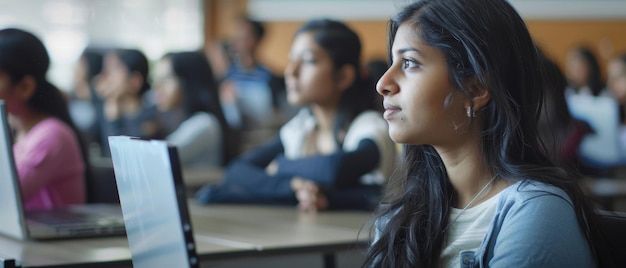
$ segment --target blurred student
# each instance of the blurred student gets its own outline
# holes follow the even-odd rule
[[[71,120],[63,93],[45,79],[50,62],[49,56],[42,42],[34,35],[19,29],[2,29],[0,33],[0,98],[7,104],[11,125],[15,130],[13,150],[18,174],[20,179],[24,208],[28,210],[37,210],[57,208],[67,205],[84,203],[86,199],[85,177],[88,172],[86,152],[80,141],[80,135]]]
[[[609,247],[599,242],[602,238],[592,206],[574,180],[577,176],[560,167],[543,151],[537,125],[545,84],[537,49],[522,19],[506,0],[423,0],[406,6],[390,21],[389,34],[391,65],[378,83],[377,90],[384,98],[385,118],[389,124],[389,134],[394,141],[405,144],[404,170],[390,183],[389,192],[376,213],[373,240],[363,267],[594,267],[602,264],[600,257]]]
[[[84,141],[86,145],[97,144],[99,145],[101,141],[100,132],[100,123],[102,119],[102,101],[95,91],[95,85],[96,77],[102,72],[103,58],[102,53],[93,49],[87,48],[82,53],[75,67],[73,84],[74,88],[69,101],[69,112],[76,126],[81,133]]]
[[[565,75],[568,82],[568,88],[566,92],[566,96],[581,94],[588,96],[597,96],[603,93],[604,87],[604,82],[602,78],[599,64],[597,59],[591,50],[583,46],[581,46],[573,49],[568,53],[565,71]]]
[[[114,135],[124,135],[148,138],[160,138],[159,128],[156,115],[156,109],[148,99],[143,97],[150,89],[148,78],[149,65],[147,59],[143,53],[134,49],[116,49],[106,54],[102,71],[97,82],[97,92],[103,99],[103,119],[101,130],[103,155],[110,155],[107,137]]]
[[[313,211],[323,209],[370,209],[377,204],[381,188],[394,167],[395,147],[387,135],[387,126],[379,112],[373,110],[375,91],[366,87],[361,77],[360,66],[361,44],[357,35],[343,23],[331,20],[314,20],[303,25],[296,33],[289,56],[289,62],[285,70],[286,83],[289,103],[305,107],[281,128],[279,136],[270,142],[233,161],[226,170],[223,184],[205,186],[196,193],[196,200],[201,203],[236,202],[286,204],[298,204],[301,209]]]
[[[167,53],[156,65],[153,84],[155,92],[157,106],[159,111],[181,114],[184,121],[177,126],[175,130],[167,135],[166,140],[177,146],[179,155],[183,166],[200,167],[221,167],[230,156],[228,151],[229,137],[228,126],[222,112],[218,95],[216,82],[209,64],[205,56],[198,52]]]
[[[273,119],[279,114],[277,110],[283,96],[284,86],[282,79],[273,74],[270,70],[260,63],[258,57],[258,50],[265,34],[264,25],[258,21],[244,17],[237,20],[235,27],[235,33],[226,52],[231,60],[227,72],[220,85],[220,92],[225,115],[231,127],[244,130],[250,130],[260,127],[265,127],[272,124]]]

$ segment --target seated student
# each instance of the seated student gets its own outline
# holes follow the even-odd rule
[[[50,62],[48,54],[42,42],[32,34],[18,29],[2,29],[0,33],[0,99],[4,100],[11,118],[10,122],[15,131],[13,148],[16,167],[20,179],[24,208],[28,210],[50,209],[72,204],[83,204],[86,199],[85,178],[88,160],[77,131],[70,118],[64,97],[58,89],[45,79]]]
[[[147,78],[149,68],[147,59],[143,53],[134,49],[116,49],[106,54],[102,72],[98,79],[96,88],[98,93],[103,99],[103,120],[101,129],[102,143],[102,153],[106,156],[110,155],[108,144],[108,136],[119,135],[124,135],[148,138],[160,138],[163,134],[159,132],[156,116],[156,110],[144,96],[150,88]]]
[[[306,210],[352,208],[370,208],[378,203],[378,192],[393,168],[396,147],[386,134],[387,126],[380,113],[373,110],[372,104],[375,97],[373,89],[363,86],[360,71],[361,44],[356,33],[340,22],[329,20],[315,20],[305,24],[297,31],[291,49],[289,63],[285,70],[288,100],[291,104],[305,106],[299,113],[282,127],[278,137],[266,144],[233,161],[226,170],[223,184],[205,186],[196,193],[196,200],[201,203],[234,202],[294,204],[299,201],[300,208]]]
[[[609,252],[598,224],[597,215],[575,180],[577,175],[554,164],[553,159],[543,151],[537,125],[545,84],[537,49],[522,19],[506,0],[422,0],[406,6],[390,21],[389,34],[391,65],[378,83],[377,90],[384,98],[385,118],[389,124],[389,134],[394,141],[405,144],[404,170],[389,183],[388,192],[376,213],[373,239],[363,267],[592,267],[610,265],[602,256]]]
[[[252,131],[262,128],[272,127],[277,120],[282,124],[281,104],[284,97],[284,82],[258,61],[258,49],[265,34],[264,25],[260,22],[243,16],[236,21],[236,30],[229,44],[228,51],[223,51],[229,56],[228,69],[220,85],[220,94],[225,115],[229,124],[232,128],[244,131]]]
[[[222,166],[227,159],[228,127],[222,113],[216,85],[211,68],[205,56],[197,52],[168,53],[157,63],[154,77],[154,87],[158,111],[181,114],[184,122],[180,123],[175,130],[165,138],[173,144],[177,146],[180,159],[183,166],[206,167],[215,167]]]

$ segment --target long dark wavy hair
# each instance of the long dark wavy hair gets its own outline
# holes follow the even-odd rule
[[[579,224],[597,259],[600,251],[593,242],[600,238],[593,209],[584,196],[576,181],[577,175],[556,165],[551,157],[544,152],[541,138],[538,133],[537,124],[542,107],[544,84],[541,68],[542,63],[536,47],[523,21],[511,5],[503,0],[425,0],[408,5],[389,21],[389,50],[401,24],[412,26],[416,33],[425,43],[438,49],[445,55],[451,83],[456,90],[470,96],[469,90],[462,85],[469,79],[475,79],[490,92],[491,100],[481,111],[485,117],[480,144],[484,160],[491,173],[512,180],[530,179],[547,183],[563,189],[572,200]],[[404,166],[397,177],[391,178],[385,199],[377,210],[375,228],[380,228],[376,240],[369,249],[364,267],[437,267],[445,239],[444,230],[448,223],[449,209],[457,198],[446,172],[446,168],[437,151],[431,145],[405,145]]]
[[[361,43],[357,34],[345,24],[339,21],[327,19],[318,19],[307,22],[297,30],[295,36],[307,32],[312,33],[315,41],[330,57],[336,70],[346,65],[352,66],[355,70],[355,81],[343,94],[340,99],[338,107],[337,115],[334,126],[334,130],[337,143],[341,145],[339,132],[345,130],[356,116],[362,112],[369,109],[374,109],[374,101],[376,97],[376,93],[373,89],[367,88],[366,82],[361,75],[361,64],[360,60],[361,52]]]
[[[28,106],[33,109],[58,119],[70,127],[79,142],[81,152],[84,163],[85,171],[84,175],[86,180],[91,176],[90,164],[88,160],[88,156],[85,144],[82,141],[81,137],[70,116],[66,99],[60,90],[46,79],[46,75],[50,64],[50,59],[47,50],[41,41],[33,34],[23,30],[14,28],[0,30],[0,69],[8,74],[12,82],[16,83],[28,76],[33,77],[36,82],[36,87],[34,93],[28,101]]]
[[[197,112],[206,112],[215,116],[218,120],[222,131],[223,147],[223,160],[224,164],[234,157],[232,147],[236,145],[230,139],[232,136],[228,125],[222,111],[219,97],[217,83],[212,70],[206,57],[201,52],[177,52],[173,53],[169,53],[163,56],[164,59],[170,59],[172,70],[178,81],[182,92],[182,107],[185,118],[188,118]]]

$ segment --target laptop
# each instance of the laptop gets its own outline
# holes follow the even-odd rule
[[[176,147],[169,145],[166,141],[152,140],[146,140],[125,136],[111,136],[108,137],[120,201],[126,227],[127,236],[132,258],[133,267],[137,268],[166,267],[199,267],[187,202],[186,193],[183,181],[181,167]]]
[[[24,211],[19,179],[15,166],[12,147],[11,131],[8,124],[8,114],[4,102],[0,99],[0,208],[3,220],[0,226],[0,234],[20,240],[35,239],[44,239],[67,238],[100,236],[121,235],[125,234],[124,224],[119,206],[111,204],[95,204],[75,205],[57,209],[42,211]]]

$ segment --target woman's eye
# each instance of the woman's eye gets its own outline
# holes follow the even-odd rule
[[[410,69],[418,67],[418,63],[416,61],[409,59],[403,59],[402,65],[403,67],[403,69]]]

